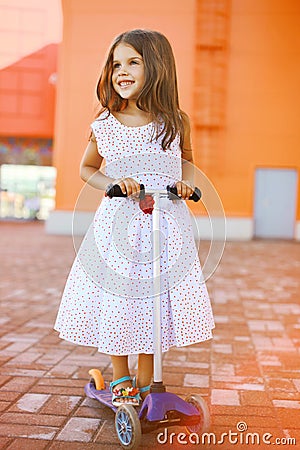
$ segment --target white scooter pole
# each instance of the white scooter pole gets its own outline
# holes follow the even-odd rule
[[[153,276],[154,284],[153,282],[154,305],[154,322],[153,326],[154,340],[154,382],[151,387],[151,392],[164,392],[165,388],[162,381],[162,349],[161,326],[161,303],[160,292],[161,288],[160,277],[160,208],[159,201],[161,192],[158,190],[153,193],[154,207],[152,214],[153,221],[152,223],[153,255]]]

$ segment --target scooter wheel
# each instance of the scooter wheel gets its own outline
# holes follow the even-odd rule
[[[115,426],[119,441],[123,449],[133,450],[139,448],[141,441],[141,426],[137,412],[135,408],[131,405],[124,404],[117,408],[115,419]]]
[[[197,433],[200,434],[208,430],[210,426],[210,415],[209,410],[206,403],[203,398],[199,395],[195,394],[191,394],[186,397],[185,401],[188,403],[192,404],[198,410],[200,414],[199,419],[199,423],[194,425],[188,426],[186,426],[186,429],[189,434],[193,433]]]

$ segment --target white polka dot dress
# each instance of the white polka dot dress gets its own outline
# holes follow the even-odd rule
[[[132,198],[114,198],[104,197],[83,240],[68,277],[54,328],[60,332],[60,337],[77,344],[97,347],[102,354],[123,355],[143,353],[154,353],[153,334],[153,272],[152,249],[152,215],[144,213],[139,206],[139,202]],[[188,209],[185,201],[164,199],[160,200],[160,222],[161,308],[162,350],[166,351],[173,346],[184,346],[211,339],[214,322],[209,297],[204,283]],[[104,113],[90,125],[96,138],[99,153],[105,158],[105,174],[112,178],[131,177],[151,189],[163,189],[181,179],[181,154],[179,139],[175,139],[168,151],[161,148],[161,139],[156,140],[153,123],[138,127],[129,127],[122,124],[111,114]]]

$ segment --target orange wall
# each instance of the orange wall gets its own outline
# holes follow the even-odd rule
[[[223,172],[218,176],[212,176],[221,195],[227,215],[246,216],[253,216],[254,176],[255,167],[294,168],[300,170],[300,91],[299,87],[300,73],[300,2],[296,0],[232,0],[231,13],[226,122],[223,151]],[[300,190],[298,196],[298,219],[300,219]]]
[[[0,28],[1,41],[0,62],[0,136],[43,138],[52,138],[54,133],[55,87],[50,76],[56,73],[57,67],[57,47],[61,39],[61,32],[62,24],[60,6],[60,0],[43,1],[37,0],[24,1],[20,0],[0,0],[1,13]]]
[[[79,163],[86,144],[93,113],[95,84],[107,49],[114,36],[127,29],[138,27],[156,29],[166,34],[172,44],[177,61],[180,89],[181,105],[191,116],[194,123],[195,160],[215,185],[221,197],[227,216],[252,217],[253,212],[255,168],[260,166],[300,168],[300,153],[298,148],[300,140],[300,92],[298,87],[300,76],[300,2],[296,0],[225,0],[217,4],[229,5],[228,45],[223,79],[224,95],[224,117],[216,130],[208,128],[207,135],[211,142],[206,148],[199,137],[202,132],[195,122],[200,106],[195,99],[196,52],[199,11],[203,8],[213,8],[216,3],[205,0],[172,0],[145,2],[116,0],[112,3],[96,0],[62,0],[64,21],[64,37],[60,55],[56,125],[55,164],[58,169],[57,194],[57,209],[72,210],[83,183],[79,180]],[[298,204],[298,220],[300,218],[299,193]],[[207,24],[204,10],[202,23]],[[99,192],[94,191],[95,198],[100,196]],[[197,205],[192,207],[197,212]]]
[[[79,165],[81,157],[86,145],[89,132],[89,124],[93,120],[95,91],[96,82],[107,51],[114,37],[124,31],[133,28],[149,28],[156,29],[166,34],[173,46],[177,62],[182,107],[190,113],[192,108],[192,94],[194,58],[193,54],[195,26],[195,16],[196,0],[177,1],[171,0],[144,2],[133,0],[116,0],[112,3],[98,0],[62,0],[64,25],[62,46],[59,58],[59,73],[56,124],[56,137],[54,155],[54,163],[58,169],[56,209],[72,210],[80,190],[83,185],[79,178]],[[99,197],[100,193],[95,191],[95,197]]]
[[[53,137],[54,131],[55,89],[55,85],[49,82],[49,78],[56,73],[57,67],[57,44],[50,44],[19,60],[13,64],[0,70],[0,135],[7,136]]]

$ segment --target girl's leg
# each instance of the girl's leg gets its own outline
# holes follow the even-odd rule
[[[151,383],[152,378],[153,374],[153,354],[139,354],[138,359],[138,367],[137,386],[141,388],[150,385]],[[150,393],[150,389],[144,393],[141,393],[141,397],[144,398]]]
[[[111,356],[111,360],[113,368],[113,381],[114,381],[121,378],[125,376],[130,376],[128,364],[128,356]],[[131,382],[130,381],[126,381],[121,383],[118,385],[118,388],[131,386]]]
[[[139,402],[138,394],[132,398],[122,394],[121,396],[117,392],[118,389],[132,387],[132,383],[129,379],[128,381],[123,381],[112,387],[113,391],[113,397],[112,399],[113,405],[117,406],[124,403],[124,404],[129,403],[138,406]],[[113,369],[113,381],[115,381],[126,376],[130,376],[128,364],[128,356],[119,356],[113,355],[111,358]]]

